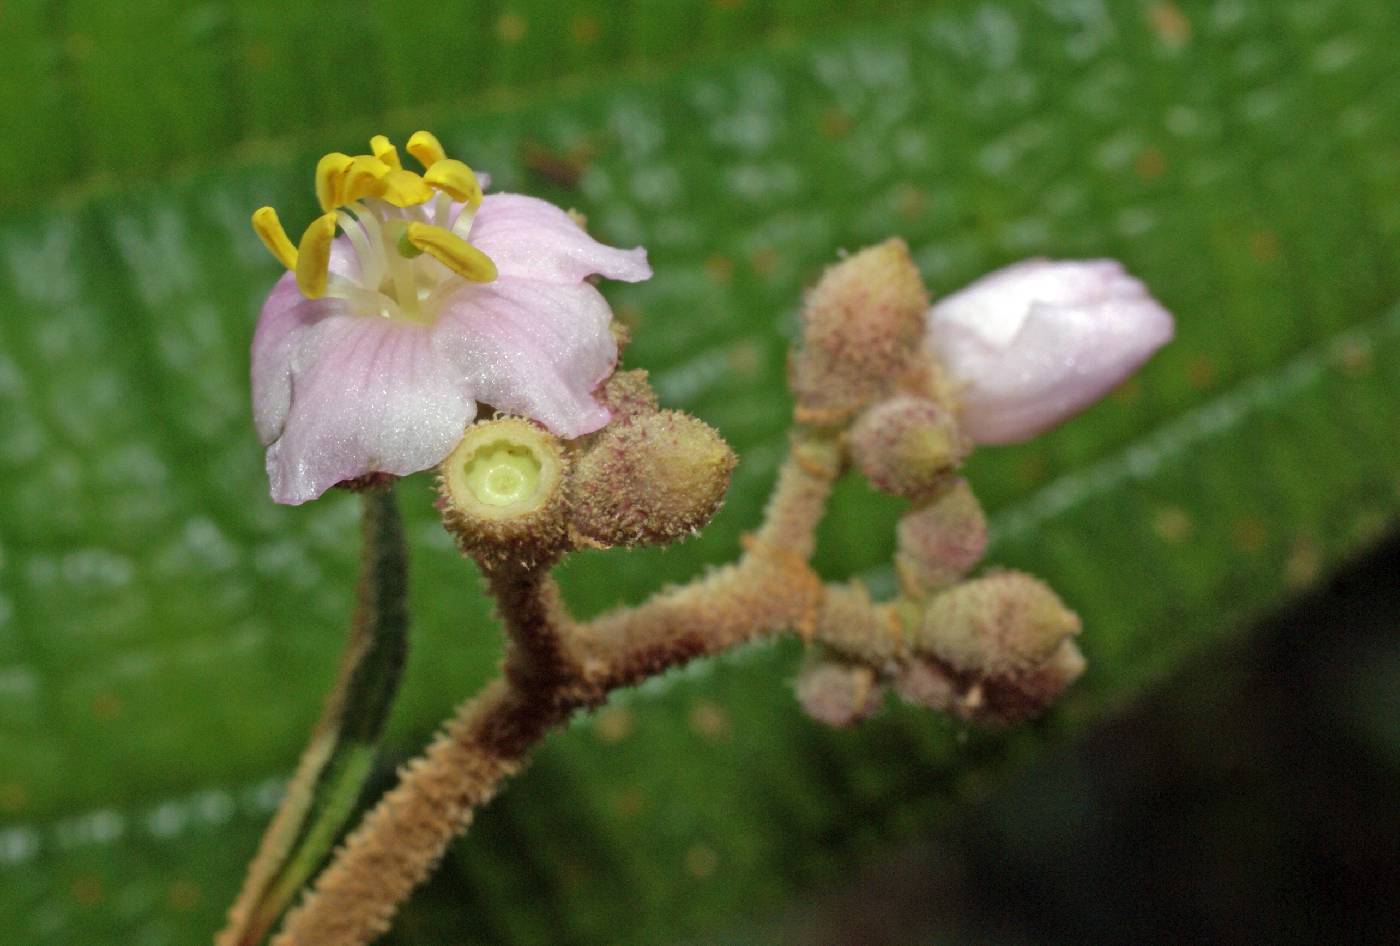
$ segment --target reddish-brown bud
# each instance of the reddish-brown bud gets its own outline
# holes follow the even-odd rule
[[[576,544],[603,547],[669,543],[691,533],[709,521],[721,505],[736,459],[732,451],[714,429],[695,418],[676,411],[637,414],[625,422],[610,424],[577,460],[569,487],[572,499],[569,530]]]
[[[1065,639],[1042,664],[1022,674],[988,679],[976,691],[976,700],[966,700],[959,710],[966,718],[983,723],[1012,724],[1033,718],[1044,712],[1085,669],[1086,661],[1074,641]]]
[[[921,278],[902,240],[892,239],[859,252],[828,268],[806,299],[802,312],[802,343],[790,361],[790,382],[796,398],[797,419],[804,423],[835,424],[847,421],[857,410],[888,392],[917,356],[921,343],[928,300]]]
[[[921,598],[952,585],[967,575],[981,559],[987,547],[988,537],[985,514],[965,480],[959,480],[928,505],[911,510],[902,517],[897,528],[897,546],[895,565],[902,589],[910,597]]]
[[[853,463],[875,488],[883,492],[915,500],[933,495],[948,485],[954,471],[973,446],[962,434],[951,411],[933,400],[903,395],[899,395],[871,406],[860,414],[850,433],[849,453]]]
[[[850,662],[818,651],[809,652],[794,684],[797,698],[804,711],[815,720],[834,727],[849,727],[867,718],[879,708],[883,690],[872,667]]]

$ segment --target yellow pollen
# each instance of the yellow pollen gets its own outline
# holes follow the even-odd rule
[[[274,209],[268,205],[256,210],[252,216],[252,226],[263,243],[275,258],[288,270],[296,270],[298,255],[297,249],[292,245]]]
[[[342,178],[352,163],[352,159],[347,155],[337,152],[325,154],[318,162],[315,173],[315,187],[317,198],[323,212],[329,212],[339,205],[338,195],[340,191]]]
[[[433,163],[422,177],[426,185],[444,192],[457,201],[463,202],[473,207],[479,206],[482,200],[482,193],[480,185],[473,171],[464,163],[458,160],[444,158]]]
[[[485,254],[462,238],[446,229],[418,222],[408,224],[405,235],[410,244],[433,257],[463,278],[473,282],[486,283],[496,280],[497,272],[494,262]]]
[[[436,136],[427,131],[421,130],[414,133],[407,142],[406,148],[425,168],[429,168],[446,157],[445,151]]]
[[[429,187],[424,178],[413,172],[397,168],[389,170],[379,182],[382,192],[380,196],[389,203],[399,207],[406,207],[421,204],[433,197],[433,190]]]
[[[387,137],[383,135],[376,135],[369,140],[373,155],[391,168],[397,169],[402,167],[397,150]]]
[[[336,213],[330,212],[318,218],[310,224],[301,238],[296,261],[296,281],[303,295],[310,299],[320,298],[326,292],[331,248],[336,228]]]
[[[368,196],[379,197],[383,191],[380,181],[390,170],[389,166],[377,158],[370,155],[359,155],[354,157],[347,167],[341,180],[336,206],[349,204]]]

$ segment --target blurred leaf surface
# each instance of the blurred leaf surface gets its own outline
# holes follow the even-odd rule
[[[1077,421],[1027,446],[979,453],[969,472],[998,529],[992,560],[1042,574],[1084,615],[1091,672],[1053,719],[1007,739],[966,738],[923,713],[897,707],[852,733],[823,731],[801,718],[786,688],[796,647],[759,648],[647,686],[547,744],[537,764],[484,816],[395,934],[399,943],[475,940],[652,943],[731,924],[805,886],[835,877],[861,852],[931,823],[999,764],[1092,719],[1375,538],[1400,508],[1400,95],[1392,75],[1400,7],[1349,0],[1104,3],[1062,0],[860,17],[826,4],[819,37],[739,53],[718,52],[799,21],[796,0],[760,14],[742,4],[704,4],[702,14],[581,4],[597,24],[597,56],[574,33],[527,31],[519,53],[434,32],[305,45],[324,25],[287,5],[207,6],[202,19],[152,13],[152,23],[180,23],[197,76],[157,63],[134,85],[139,47],[95,39],[90,53],[34,7],[4,8],[28,60],[3,62],[0,101],[19,102],[31,191],[111,168],[132,180],[63,202],[27,201],[0,222],[0,681],[0,912],[7,942],[197,943],[214,929],[327,688],[348,617],[355,564],[355,501],[346,495],[291,510],[270,503],[247,407],[246,352],[259,302],[276,270],[246,226],[251,208],[273,202],[292,226],[311,217],[310,170],[316,151],[356,149],[377,114],[397,133],[426,121],[502,190],[529,190],[584,210],[601,239],[651,249],[655,280],[606,290],[635,333],[628,363],[649,369],[663,400],[717,424],[743,457],[726,510],[702,538],[669,551],[579,556],[562,571],[570,602],[590,614],[731,557],[771,486],[789,411],[782,366],[801,291],[840,250],[901,234],[937,293],[1024,255],[1119,256],[1179,315],[1179,338],[1137,379]],[[389,742],[403,756],[492,671],[500,648],[475,580],[436,526],[424,482],[401,489],[413,552],[414,647]],[[823,531],[820,570],[887,587],[894,505],[849,482]],[[460,62],[478,83],[528,90],[473,109],[424,77]],[[139,21],[82,2],[62,8],[104,37],[154,35]],[[251,59],[268,63],[237,104],[210,77]],[[654,63],[713,58],[646,75],[596,78],[627,56]],[[214,147],[260,138],[279,144],[232,163],[209,161]],[[147,182],[173,148],[205,168]],[[35,63],[58,73],[21,96],[15,78]],[[353,127],[353,136],[313,139],[308,129]],[[37,162],[41,143],[76,142]],[[579,81],[528,92],[567,72]]]

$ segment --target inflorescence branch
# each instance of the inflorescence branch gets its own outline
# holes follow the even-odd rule
[[[476,423],[439,469],[442,516],[462,552],[480,567],[508,638],[501,675],[466,703],[345,841],[273,941],[278,946],[362,946],[387,931],[396,911],[506,779],[522,770],[535,744],[577,712],[598,707],[617,689],[763,637],[791,631],[810,646],[795,689],[806,712],[829,725],[853,724],[876,709],[887,686],[910,701],[981,722],[1008,723],[1040,712],[1083,668],[1074,640],[1079,620],[1038,580],[1005,570],[965,581],[986,548],[986,520],[957,468],[972,445],[958,427],[948,383],[918,342],[928,299],[902,241],[893,240],[850,257],[830,269],[805,302],[803,339],[791,362],[797,424],[761,525],[744,539],[740,559],[638,604],[578,623],[567,613],[549,569],[572,549],[670,543],[695,532],[717,511],[736,459],[714,430],[687,415],[658,408],[643,371],[618,372],[600,392],[614,420],[596,433],[565,442],[526,420],[505,416]],[[834,482],[853,467],[880,489],[911,500],[898,528],[896,564],[902,594],[893,602],[875,604],[861,584],[825,585],[808,564]]]

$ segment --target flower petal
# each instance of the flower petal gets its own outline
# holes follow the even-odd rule
[[[332,315],[290,338],[286,364],[292,402],[279,437],[269,445],[266,464],[274,500],[295,505],[313,499],[338,482],[375,472],[404,475],[431,467],[448,454],[475,415],[475,400],[451,366],[436,353],[430,327],[367,317],[344,312]]]
[[[561,437],[572,438],[599,429],[611,416],[591,393],[614,369],[618,349],[609,328],[611,312],[601,293],[586,283],[568,284],[503,275],[491,284],[465,285],[444,302],[434,333],[437,350],[459,373],[478,399],[506,412],[531,417]]]
[[[593,273],[609,278],[637,283],[653,275],[643,247],[625,250],[598,243],[563,210],[543,200],[516,194],[486,195],[477,211],[469,235],[470,242],[493,259],[501,275],[575,284]]]
[[[291,401],[290,359],[293,349],[301,332],[338,311],[338,303],[332,299],[309,300],[300,292],[293,273],[286,273],[275,284],[261,310],[251,347],[251,388],[255,428],[262,443],[266,446],[280,436]],[[358,278],[358,264],[348,240],[339,237],[332,246],[330,269],[333,273],[350,278]]]
[[[929,312],[927,342],[960,390],[962,426],[978,443],[997,444],[1022,441],[1060,423],[1094,403],[1133,372],[1174,335],[1173,317],[1114,260],[1057,263],[1030,260],[993,273],[935,305]]]

